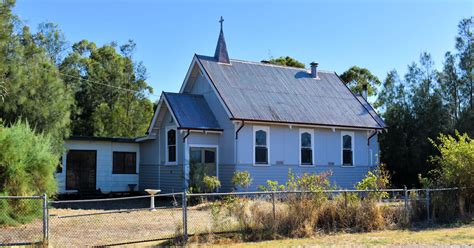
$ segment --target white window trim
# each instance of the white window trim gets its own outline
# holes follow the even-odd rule
[[[299,156],[299,165],[302,167],[314,167],[316,163],[315,162],[315,158],[314,153],[315,155],[314,146],[315,148],[314,141],[314,129],[306,129],[300,128],[299,131],[299,152],[298,150]],[[312,164],[303,164],[302,161],[301,148],[302,150],[301,138],[303,133],[309,133],[311,137],[311,144],[312,160]]]
[[[165,164],[168,165],[177,165],[178,157],[178,135],[177,128],[174,126],[168,126],[167,128],[166,126],[165,139],[165,159],[166,157]],[[175,144],[175,153],[176,161],[172,162],[169,161],[168,142],[168,131],[171,130],[175,130],[175,139],[176,137]]]
[[[193,148],[214,148],[216,153],[216,158],[215,156],[216,162],[216,176],[219,180],[219,145],[200,144],[188,144],[186,150],[186,160],[189,167],[190,161],[190,149]],[[189,171],[188,172],[189,174]]]
[[[253,166],[269,166],[271,165],[270,154],[270,128],[267,126],[253,126],[253,144],[252,148],[253,160]],[[255,158],[256,136],[256,132],[260,130],[265,131],[267,135],[266,134],[267,158],[267,163],[265,164],[260,163],[256,163]]]
[[[354,167],[355,165],[355,145],[354,132],[350,131],[341,131],[341,158],[340,163],[342,167]],[[343,138],[346,134],[347,135],[351,136],[351,142],[352,160],[352,165],[347,165],[343,164],[343,149],[344,151],[343,144]]]

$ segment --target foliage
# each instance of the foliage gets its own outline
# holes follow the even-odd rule
[[[390,176],[387,170],[385,169],[385,165],[381,164],[375,171],[369,171],[364,179],[356,184],[355,188],[359,190],[379,190],[388,188],[390,181]],[[389,197],[389,194],[386,192],[370,192],[368,194],[369,198],[376,199],[380,199]]]
[[[221,187],[221,183],[217,177],[215,176],[211,176],[205,175],[203,178],[203,183],[208,193],[209,192],[214,192],[219,188]]]
[[[288,56],[284,57],[283,56],[278,58],[273,58],[268,61],[271,64],[286,66],[291,67],[301,68],[305,68],[305,64],[293,58]]]
[[[367,69],[356,66],[353,66],[340,75],[341,79],[348,85],[352,92],[362,95],[364,85],[368,86],[367,87],[367,91],[368,96],[373,96],[376,92],[376,88],[381,84],[380,80]]]
[[[432,140],[431,141],[434,147],[438,150],[440,154],[432,157],[431,161],[437,165],[436,169],[432,171],[432,175],[433,175],[437,185],[445,187],[472,187],[474,184],[474,141],[466,134],[462,135],[456,132],[455,136],[440,134],[438,138],[439,144]]]
[[[435,169],[436,165],[429,161],[430,157],[438,155],[439,151],[431,145],[429,139],[435,139],[440,134],[454,134],[455,129],[472,136],[474,132],[474,111],[472,107],[472,85],[474,69],[473,16],[460,21],[455,43],[456,53],[447,52],[445,56],[442,71],[434,70],[434,63],[428,53],[423,53],[420,57],[419,63],[413,63],[408,66],[408,72],[401,79],[395,71],[389,72],[380,90],[376,104],[390,130],[380,135],[381,161],[385,162],[392,177],[392,183],[397,187],[406,186],[419,186],[418,174],[425,178],[429,171]]]
[[[153,113],[153,103],[145,97],[148,92],[152,93],[152,89],[146,82],[146,70],[142,64],[134,62],[132,56],[136,45],[131,41],[120,47],[120,54],[116,49],[115,44],[108,44],[98,48],[95,43],[84,40],[72,45],[72,51],[62,62],[59,67],[64,76],[63,80],[73,91],[77,105],[72,116],[72,130],[74,135],[97,136],[111,136],[132,137],[141,135],[145,133]]]
[[[233,176],[232,179],[232,184],[234,185],[234,189],[238,189],[238,187],[239,187],[246,190],[251,184],[253,180],[252,179],[249,172],[247,171],[236,171]]]
[[[70,111],[73,101],[70,91],[66,88],[55,65],[48,56],[43,48],[37,45],[36,35],[32,34],[27,26],[18,26],[16,17],[10,12],[15,1],[5,1],[1,4],[0,19],[2,29],[0,33],[0,79],[2,91],[3,101],[0,105],[0,114],[6,126],[11,125],[21,119],[27,120],[38,132],[44,132],[50,134],[55,151],[59,151],[63,149],[62,145],[64,137],[69,136]]]
[[[0,195],[8,195],[23,196],[40,195],[44,193],[51,195],[56,192],[56,182],[54,176],[54,172],[59,161],[59,155],[53,149],[51,137],[43,134],[37,134],[30,128],[28,124],[17,122],[9,127],[0,126],[0,168]],[[0,202],[0,212],[5,213],[0,215],[0,225],[8,224],[23,223],[41,215],[42,210],[40,201],[26,201],[11,200]]]
[[[266,187],[265,185],[259,185],[258,188],[259,190],[264,191],[283,191],[285,190],[285,186],[283,185],[279,185],[278,181],[267,180],[266,183],[267,183]]]
[[[296,191],[317,192],[331,188],[329,177],[332,175],[332,171],[323,172],[318,174],[316,173],[305,173],[302,175],[296,175],[289,169],[288,176],[288,180],[286,183],[286,189],[289,191]]]

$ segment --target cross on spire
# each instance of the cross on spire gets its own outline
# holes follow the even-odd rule
[[[221,31],[223,28],[223,24],[224,20],[222,16],[221,16],[219,21],[220,23]]]
[[[217,62],[230,64],[230,62],[227,50],[226,43],[224,37],[223,28],[223,24],[224,20],[222,16],[221,16],[219,21],[220,23],[220,32],[216,48],[214,57],[217,61]]]

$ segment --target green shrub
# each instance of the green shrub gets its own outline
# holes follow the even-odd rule
[[[267,180],[267,185],[259,185],[258,188],[259,190],[264,191],[283,191],[285,190],[285,186],[283,185],[279,185],[278,181]]]
[[[361,181],[356,184],[355,188],[359,190],[379,190],[386,189],[389,185],[390,181],[390,177],[387,170],[385,169],[385,165],[381,164],[377,169],[373,171],[369,171],[365,178]],[[379,200],[383,198],[388,198],[389,196],[388,192],[369,192],[368,197],[372,199],[377,199]]]
[[[18,122],[9,127],[0,126],[0,195],[28,196],[46,194],[51,195],[55,193],[57,188],[54,174],[56,167],[59,162],[59,155],[53,152],[52,143],[49,136],[42,134],[37,134],[30,128],[28,124]],[[38,200],[0,200],[0,225],[20,223],[27,222],[36,217],[41,215],[41,202]]]
[[[209,192],[214,192],[219,188],[221,187],[221,183],[217,177],[215,176],[211,176],[205,175],[203,178],[203,182],[208,193]]]
[[[432,157],[431,161],[437,168],[429,172],[430,178],[420,178],[425,187],[465,187],[469,189],[462,190],[454,194],[437,192],[431,200],[434,216],[444,220],[455,219],[458,215],[466,217],[470,211],[470,213],[474,212],[474,204],[472,200],[474,197],[474,190],[472,190],[474,183],[474,141],[466,134],[461,135],[456,131],[455,136],[440,134],[438,138],[438,145],[435,141],[430,140],[435,148],[439,151],[439,155]],[[448,209],[450,211],[443,211]]]
[[[239,187],[246,190],[251,185],[252,181],[252,179],[249,172],[247,171],[236,171],[233,176],[232,179],[232,184],[234,185],[234,189],[236,189],[237,191],[238,187]]]

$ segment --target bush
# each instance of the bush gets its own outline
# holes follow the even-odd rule
[[[215,176],[211,176],[205,175],[203,178],[203,182],[205,187],[208,193],[209,192],[214,192],[219,188],[221,187],[221,183],[217,177]]]
[[[233,176],[232,181],[233,186],[234,184],[234,188],[236,191],[239,187],[243,189],[247,190],[250,185],[251,185],[252,181],[252,179],[249,172],[247,171],[236,171]]]
[[[440,154],[431,158],[431,161],[437,168],[429,172],[430,178],[422,178],[421,181],[428,187],[464,187],[469,189],[460,191],[457,197],[453,197],[452,195],[439,193],[432,199],[434,211],[438,210],[437,214],[443,219],[447,220],[455,218],[459,215],[463,216],[467,216],[467,212],[473,212],[474,208],[474,203],[468,199],[474,199],[474,190],[472,190],[474,183],[474,141],[466,134],[461,135],[457,130],[454,136],[440,134],[438,138],[439,144],[431,140],[432,144],[438,150]],[[449,209],[451,207],[451,211],[445,211],[451,215],[449,216],[441,211],[444,209]],[[452,211],[456,209],[459,211]]]
[[[51,195],[56,192],[56,182],[54,176],[55,169],[59,162],[59,155],[54,153],[52,149],[52,142],[49,136],[41,134],[37,134],[30,128],[28,124],[18,122],[10,127],[0,126],[0,195],[6,195],[23,196],[40,195],[44,193]],[[3,200],[0,204],[0,212],[4,214],[0,216],[0,225],[20,223],[27,222],[36,217],[41,215],[41,202],[38,200]]]
[[[361,181],[356,184],[355,188],[359,190],[378,190],[385,189],[389,186],[390,178],[388,172],[385,168],[385,164],[381,164],[377,169],[373,171],[369,171],[365,178]],[[389,197],[388,192],[368,192],[368,197],[372,199],[376,199],[380,200],[380,199]]]

